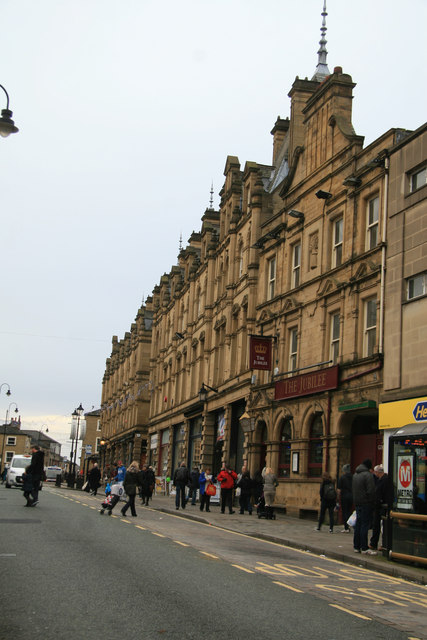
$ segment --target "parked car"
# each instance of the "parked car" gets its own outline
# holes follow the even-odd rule
[[[26,468],[31,462],[32,455],[14,455],[11,461],[6,477],[6,488],[17,487],[21,487],[23,483],[22,476]]]
[[[45,468],[45,476],[46,476],[45,480],[48,482],[56,482],[58,474],[62,476],[62,471],[61,467],[57,466],[49,466]]]

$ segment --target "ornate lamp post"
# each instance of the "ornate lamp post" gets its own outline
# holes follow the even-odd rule
[[[75,480],[76,460],[79,436],[80,422],[84,411],[81,402],[79,406],[72,414],[72,421],[71,438],[73,441],[73,449],[70,456],[70,479],[68,483],[70,487],[74,487]]]

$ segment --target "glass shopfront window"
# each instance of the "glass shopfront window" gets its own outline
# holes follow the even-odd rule
[[[201,416],[191,420],[190,427],[189,457],[188,462],[188,467],[191,471],[194,467],[199,467],[200,465],[201,444],[202,440],[202,417]]]
[[[179,467],[181,462],[185,460],[185,426],[184,422],[174,426],[173,439],[173,453],[171,470],[172,478],[176,469]]]

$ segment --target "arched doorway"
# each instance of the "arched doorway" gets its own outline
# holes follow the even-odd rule
[[[268,432],[266,423],[262,420],[259,420],[257,426],[260,431],[260,437],[259,460],[259,470],[262,471],[266,465],[267,446]]]
[[[383,433],[379,432],[377,415],[358,415],[354,418],[351,430],[351,468],[353,473],[357,466],[362,463],[364,459],[370,459],[374,467],[383,462]]]

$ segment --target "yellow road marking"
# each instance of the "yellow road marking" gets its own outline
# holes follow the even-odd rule
[[[338,605],[334,604],[329,604],[329,606],[336,608],[342,611],[359,618],[366,620],[371,620],[371,618],[347,609]]]
[[[97,508],[93,506],[90,506],[91,509],[96,510]]]
[[[253,571],[236,564],[232,564],[232,566],[241,570],[245,572],[253,574],[255,572]]]
[[[159,537],[163,538],[167,537],[165,535],[152,531],[151,532],[152,534]]]
[[[86,503],[81,503],[83,507],[84,506],[88,506],[88,504]]]
[[[122,518],[121,520],[122,522],[130,524],[131,522],[128,520]]]
[[[174,540],[175,543],[185,547],[189,547],[191,545],[182,542],[180,541]]]
[[[218,556],[216,556],[207,552],[201,551],[200,552],[200,553],[208,557],[215,558],[213,559],[218,559]]]
[[[300,593],[305,593],[301,590],[291,586],[277,581],[273,581],[274,584],[281,586],[295,592]]]
[[[141,530],[146,530],[146,528],[139,525],[135,525],[136,527],[137,528]]]

